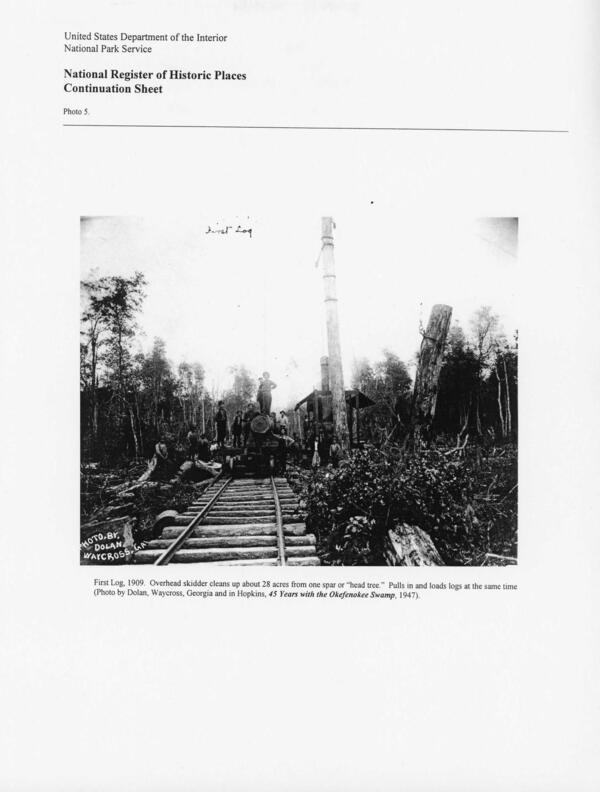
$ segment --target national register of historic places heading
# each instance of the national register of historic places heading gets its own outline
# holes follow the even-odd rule
[[[242,81],[247,79],[246,73],[232,72],[219,69],[215,70],[187,71],[176,69],[166,69],[158,71],[145,71],[110,69],[95,71],[65,68],[63,90],[68,93],[80,93],[159,94],[163,93],[164,81],[197,81],[201,82],[210,81]]]

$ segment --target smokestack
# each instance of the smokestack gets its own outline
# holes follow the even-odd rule
[[[349,438],[342,365],[338,315],[336,282],[333,249],[333,220],[329,217],[322,217],[322,257],[328,351],[329,384],[332,395],[332,407],[335,433],[342,448],[347,449],[349,445]]]
[[[326,392],[330,390],[329,383],[329,359],[326,355],[320,358],[321,374],[321,390]]]

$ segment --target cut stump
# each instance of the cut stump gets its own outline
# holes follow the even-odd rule
[[[405,523],[395,527],[389,531],[386,539],[384,553],[387,566],[442,566],[444,563],[430,538],[423,530],[416,526],[411,526]]]

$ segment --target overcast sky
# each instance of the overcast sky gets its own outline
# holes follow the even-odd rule
[[[166,342],[168,357],[175,366],[183,360],[204,364],[207,388],[224,389],[232,382],[228,367],[244,363],[256,378],[266,369],[279,387],[274,394],[274,410],[298,400],[319,383],[319,357],[326,353],[322,269],[315,266],[320,250],[321,217],[303,207],[291,209],[282,204],[276,213],[225,217],[199,211],[198,216],[149,218],[99,217],[81,219],[81,275],[128,275],[139,269],[148,279],[147,294],[139,324],[144,334],[135,342],[148,351],[156,335]],[[489,304],[499,314],[507,335],[518,327],[516,312],[517,256],[517,221],[512,219],[472,219],[395,215],[371,206],[359,212],[341,209],[332,213],[336,225],[334,237],[344,375],[348,387],[353,360],[363,356],[375,361],[387,347],[409,363],[420,345],[419,322],[426,324],[433,303],[445,303],[453,306],[453,316],[466,330],[470,316],[480,305]],[[208,229],[222,229],[230,225],[228,234],[207,233]],[[253,233],[235,233],[238,226]]]

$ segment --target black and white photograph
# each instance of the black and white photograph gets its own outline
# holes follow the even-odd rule
[[[80,560],[83,565],[165,565],[169,564],[329,566],[501,566],[517,564],[518,459],[518,218],[397,215],[370,202],[342,207],[330,216],[308,211],[218,216],[202,211],[182,217],[84,216],[80,220],[81,286],[80,367],[81,515]]]
[[[2,690],[0,792],[600,792],[599,630],[600,480],[598,309],[600,302],[600,49],[600,16],[593,2],[361,0],[111,0],[7,1],[3,45],[7,79],[0,187],[2,230],[1,388],[0,675]]]

